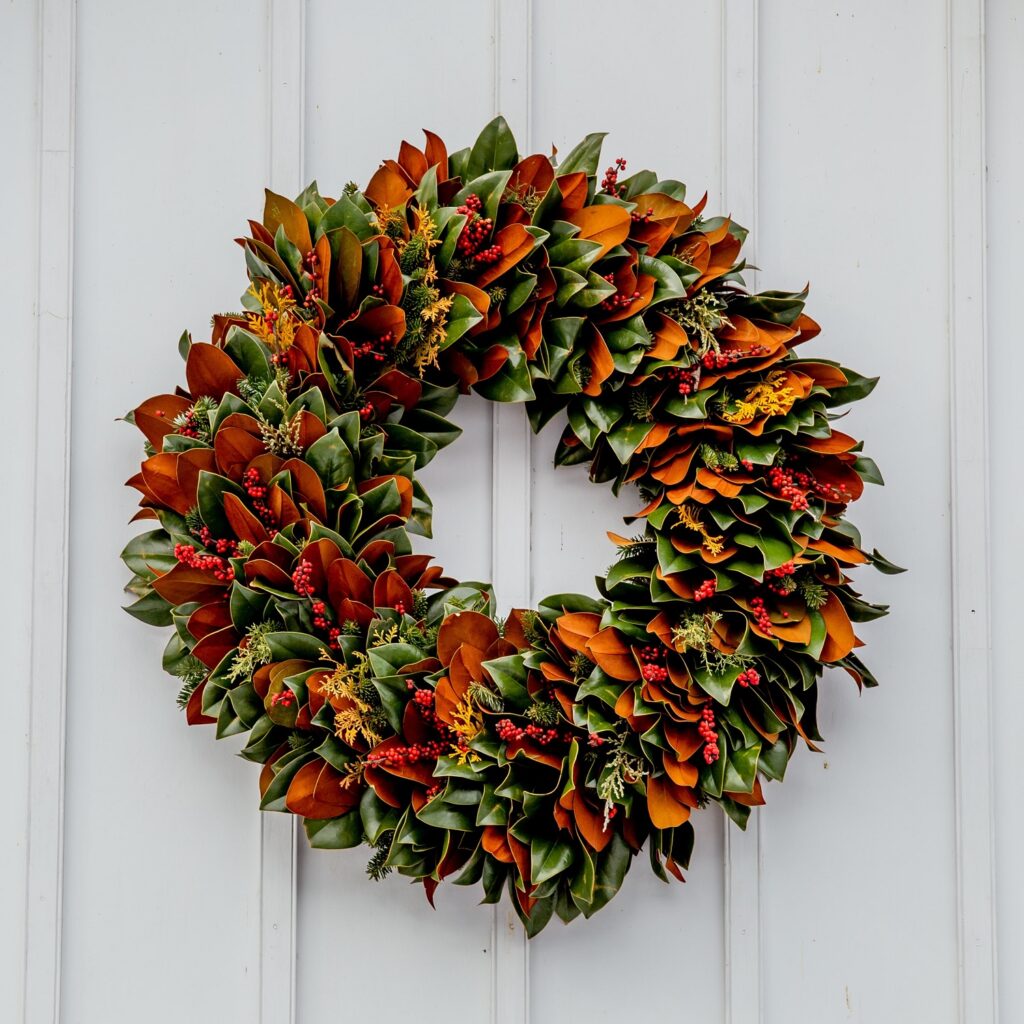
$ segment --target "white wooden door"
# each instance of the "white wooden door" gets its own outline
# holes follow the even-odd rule
[[[10,454],[3,522],[9,584],[3,591],[8,683],[0,739],[9,802],[0,836],[0,1017],[69,1024],[351,1020],[536,1024],[650,1018],[770,1024],[984,1024],[1024,1020],[1024,893],[1016,866],[1024,836],[1017,731],[1024,710],[1016,581],[1024,569],[1018,412],[1024,357],[1017,335],[1024,148],[1019,129],[1024,17],[1019,0],[636,0],[442,0],[419,2],[11,0],[0,10],[2,167],[6,397],[0,412]],[[135,434],[114,418],[181,374],[173,339],[186,327],[201,337],[211,312],[234,306],[244,278],[234,236],[261,205],[263,184],[291,193],[315,177],[328,195],[361,180],[423,126],[466,144],[497,110],[509,117],[524,152],[569,146],[587,131],[610,130],[606,153],[672,175],[750,228],[761,287],[812,286],[809,310],[825,327],[817,349],[883,381],[850,421],[889,480],[854,509],[866,539],[912,571],[861,581],[893,614],[863,630],[881,687],[860,696],[845,677],[826,677],[818,710],[827,752],[800,753],[745,835],[725,828],[718,810],[701,813],[687,886],[664,887],[638,861],[618,898],[593,921],[551,926],[528,947],[506,908],[476,907],[474,891],[442,886],[433,912],[404,880],[368,881],[359,853],[310,851],[283,817],[260,822],[254,768],[175,713],[173,681],[158,671],[163,639],[119,611],[131,494],[119,488],[137,456]],[[436,505],[433,552],[455,576],[494,579],[503,606],[570,589],[588,590],[611,557],[604,536],[629,509],[573,470],[551,468],[556,428],[530,439],[520,411],[466,398],[455,413],[465,435],[423,475]]]

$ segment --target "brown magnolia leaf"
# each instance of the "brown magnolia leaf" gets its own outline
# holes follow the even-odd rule
[[[177,473],[179,453],[158,453],[145,460],[141,465],[141,472],[145,486],[159,503],[183,515],[187,514],[194,504],[194,497],[184,493],[180,486]]]
[[[847,453],[859,443],[856,439],[842,432],[834,430],[828,438],[810,438],[802,437],[798,439],[800,446],[821,454]]]
[[[597,328],[591,325],[590,334],[586,350],[591,373],[587,386],[583,389],[583,393],[596,398],[602,395],[602,386],[615,370],[615,366],[611,352]]]
[[[191,346],[186,362],[186,374],[189,390],[193,398],[206,395],[219,400],[228,392],[237,394],[237,382],[246,375],[225,352],[207,343],[196,343]]]
[[[676,785],[686,787],[695,787],[698,781],[699,772],[696,766],[685,760],[678,760],[667,752],[663,752],[663,764],[666,774]]]
[[[392,209],[403,206],[411,196],[413,191],[406,177],[394,163],[385,163],[374,174],[364,190],[364,196],[379,209],[384,208]]]
[[[267,189],[265,193],[265,204],[263,221],[271,237],[275,236],[279,226],[283,226],[285,234],[304,256],[313,249],[307,218],[301,209],[292,201]]]
[[[437,166],[437,179],[439,183],[447,179],[448,173],[448,157],[446,145],[440,137],[431,131],[423,129],[426,142],[424,153],[428,167]]]
[[[528,256],[535,247],[535,239],[521,223],[512,223],[497,232],[491,243],[501,249],[502,255],[500,259],[486,267],[482,272],[477,275],[475,283],[481,289],[486,287]]]
[[[217,630],[222,629],[231,625],[230,611],[227,604],[221,600],[200,607],[189,616],[187,624],[188,631],[198,640]]]
[[[668,829],[677,827],[687,821],[690,815],[690,808],[680,798],[680,787],[664,776],[649,776],[646,781],[647,805],[652,825],[657,829]]]
[[[373,585],[371,580],[355,562],[347,558],[341,558],[331,563],[327,578],[329,594],[333,604],[338,605],[343,598],[350,598],[356,601],[367,603],[373,600]]]
[[[609,675],[620,681],[633,681],[640,678],[640,673],[631,650],[614,627],[607,627],[592,637],[587,645],[587,655]]]
[[[279,485],[275,484],[268,489],[267,504],[280,527],[284,528],[299,520],[301,516],[295,504],[285,491]]]
[[[236,647],[240,638],[233,626],[229,626],[209,633],[196,643],[191,652],[193,656],[209,669],[215,668],[228,653]]]
[[[834,592],[829,592],[828,599],[820,611],[825,621],[827,633],[824,645],[820,657],[823,662],[834,662],[840,660],[850,654],[857,642],[849,616],[841,601]]]
[[[191,694],[185,708],[186,720],[189,725],[216,724],[216,718],[205,715],[202,710],[202,701],[206,684],[204,680]],[[263,780],[261,774],[261,787]]]
[[[164,436],[175,430],[174,423],[175,418],[189,409],[192,403],[187,399],[178,395],[157,395],[141,403],[133,412],[135,424],[157,450],[161,448]]]
[[[483,828],[482,837],[482,846],[485,851],[501,863],[510,864],[515,862],[507,838],[507,833],[504,827],[490,825]]]
[[[611,249],[625,241],[629,234],[631,222],[630,214],[625,208],[612,204],[585,207],[568,216],[567,220],[581,229],[578,237],[598,243],[601,247],[598,259],[607,254]]]
[[[725,794],[737,803],[747,806],[754,807],[764,805],[765,803],[760,779],[755,777],[753,789],[751,793],[727,791]]]
[[[563,217],[571,214],[583,208],[588,198],[589,188],[589,182],[585,172],[579,171],[557,177],[556,181],[562,196],[561,210]]]
[[[475,611],[459,611],[447,616],[442,623],[437,635],[437,656],[447,666],[458,648],[464,644],[485,652],[499,636],[496,624],[487,616]]]
[[[216,472],[216,461],[214,452],[207,448],[193,448],[182,452],[178,460],[176,469],[178,485],[181,492],[190,501],[192,505],[196,504],[199,476],[200,472]]]
[[[399,149],[398,163],[415,185],[419,185],[422,178],[428,169],[428,162],[424,153],[403,139]]]
[[[223,506],[225,515],[229,522],[236,537],[242,541],[247,541],[255,545],[269,538],[266,528],[262,523],[244,504],[238,497],[230,492],[225,492],[223,496]]]
[[[597,852],[602,852],[611,840],[613,835],[612,829],[604,827],[604,820],[603,811],[598,811],[590,805],[578,788],[573,795],[572,810],[579,832],[591,847]]]
[[[313,820],[320,820],[337,817],[350,811],[358,805],[361,795],[361,787],[353,783],[325,760],[317,758],[302,766],[293,778],[289,785],[286,797],[286,806],[291,812]]]
[[[373,589],[373,603],[375,607],[396,608],[400,606],[403,611],[411,613],[413,604],[413,597],[411,589],[399,573],[393,570],[389,570],[377,577]]]
[[[232,480],[239,481],[251,461],[266,452],[265,444],[259,437],[248,431],[234,426],[229,426],[225,423],[216,433],[214,440],[214,450],[219,471]]]
[[[585,654],[588,642],[600,628],[601,617],[597,613],[577,612],[563,614],[556,621],[556,629],[559,636],[570,649]]]

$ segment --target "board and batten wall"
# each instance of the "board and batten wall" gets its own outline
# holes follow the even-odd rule
[[[1024,835],[1017,732],[1024,708],[1017,579],[1024,570],[1019,410],[1024,351],[1017,338],[1024,167],[1018,98],[1024,93],[1024,10],[1018,0],[637,0],[440,0],[436,2],[8,0],[0,10],[0,94],[5,392],[0,411],[6,458],[4,626],[7,679],[0,718],[0,767],[8,795],[0,844],[0,1019],[38,1024],[309,1023],[326,1019],[514,1024],[658,1018],[745,1024],[986,1024],[1024,1020],[1024,889],[1017,872]],[[864,591],[893,605],[893,615],[862,629],[881,688],[861,695],[844,675],[826,676],[819,711],[826,752],[800,752],[743,835],[712,809],[697,816],[697,847],[686,886],[664,887],[637,861],[620,897],[591,922],[551,926],[528,947],[507,908],[476,907],[474,891],[442,886],[434,912],[402,878],[371,884],[358,854],[310,851],[287,817],[257,813],[256,770],[174,713],[174,683],[158,671],[163,637],[120,612],[132,494],[120,486],[139,454],[136,434],[114,417],[182,376],[173,341],[184,326],[202,337],[211,311],[233,307],[244,284],[235,236],[262,205],[262,186],[293,193],[312,177],[331,195],[428,126],[458,146],[499,110],[508,117],[525,152],[567,147],[586,131],[609,129],[606,156],[661,170],[749,227],[759,287],[812,287],[809,311],[825,326],[818,350],[883,379],[849,421],[890,482],[870,490],[852,514],[869,542],[912,570],[901,578],[860,573]],[[557,427],[531,438],[521,411],[465,398],[455,413],[465,435],[423,474],[436,506],[433,552],[455,576],[493,579],[505,608],[563,589],[587,590],[611,557],[604,535],[631,507],[551,461]]]

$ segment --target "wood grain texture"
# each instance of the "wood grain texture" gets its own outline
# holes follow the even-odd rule
[[[70,434],[72,303],[74,248],[73,213],[75,118],[75,3],[71,0],[44,0],[40,8],[39,49],[39,210],[34,438],[35,458],[30,686],[24,1017],[29,1022],[56,1022],[60,1014],[63,908],[67,623],[68,520],[70,492]]]
[[[948,0],[948,33],[949,343],[952,382],[951,490],[953,674],[956,730],[954,735],[957,871],[957,900],[960,1024],[983,1024],[996,1019],[998,1002],[995,910],[994,819],[992,768],[991,559],[989,544],[989,422],[986,258],[984,1],[980,0]]]
[[[434,5],[338,4],[333,0],[117,5],[40,0],[31,17],[0,15],[12,55],[1,80],[36,136],[30,160],[6,162],[7,201],[30,210],[24,267],[11,267],[4,303],[11,337],[30,337],[7,365],[15,387],[8,421],[28,438],[10,485],[32,496],[7,529],[23,550],[8,572],[20,607],[6,621],[12,636],[34,626],[12,679],[4,736],[28,824],[0,849],[5,916],[0,1018],[37,1024],[149,1022],[258,1020],[273,1024],[381,1013],[431,1024],[460,1020],[512,1024],[681,1016],[740,1024],[1015,1021],[1024,1015],[1024,901],[1015,869],[1024,825],[1015,795],[1021,692],[1014,615],[1021,554],[1017,452],[1020,177],[1021,10],[1012,0],[785,2],[645,0],[627,11],[610,0],[444,0]],[[585,131],[611,129],[605,153],[683,180],[751,229],[764,288],[812,284],[809,310],[826,328],[816,348],[883,381],[853,425],[889,481],[866,494],[853,517],[871,544],[912,569],[902,578],[857,574],[866,594],[893,603],[891,618],[859,628],[882,688],[859,697],[846,677],[827,675],[818,712],[827,752],[798,754],[749,835],[723,834],[717,814],[702,813],[688,886],[663,887],[637,862],[620,897],[592,922],[551,926],[527,948],[517,922],[477,907],[474,891],[442,886],[434,912],[405,880],[367,881],[359,854],[311,851],[287,818],[257,815],[255,770],[173,713],[173,684],[158,669],[163,638],[129,621],[117,607],[132,498],[118,487],[139,452],[135,437],[113,418],[182,373],[172,342],[183,325],[202,336],[212,310],[232,307],[244,282],[231,239],[261,206],[263,184],[292,193],[313,177],[333,196],[427,126],[460,145],[501,109],[526,149],[566,148]],[[587,592],[613,555],[603,537],[634,504],[551,462],[558,427],[530,439],[522,410],[463,398],[453,416],[466,433],[422,475],[435,503],[435,540],[417,542],[457,577],[494,580],[503,608],[571,588]],[[139,266],[140,225],[156,240]],[[617,980],[639,963],[644,987]],[[401,991],[388,979],[394,961],[403,964]]]
[[[745,250],[748,264],[757,267],[759,126],[758,121],[758,0],[722,3],[722,209],[750,231]],[[728,1024],[758,1024],[763,1019],[762,964],[761,946],[762,820],[768,808],[755,808],[745,831],[741,831],[723,814],[725,866],[725,1018]],[[743,273],[748,287],[757,291],[758,277],[755,269]]]
[[[299,829],[293,816],[275,813],[261,814],[260,847],[260,1024],[292,1024],[295,1018],[296,913],[297,866],[296,847]],[[268,107],[269,188],[280,194],[297,195],[304,186],[305,124],[305,0],[270,0],[267,21],[267,46],[269,62]]]

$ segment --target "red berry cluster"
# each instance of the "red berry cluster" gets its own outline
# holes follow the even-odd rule
[[[816,493],[823,497],[828,501],[840,503],[847,503],[852,500],[851,492],[844,486],[839,486],[823,483],[812,476],[812,486]]]
[[[217,554],[232,557],[236,556],[238,552],[238,541],[233,539],[214,539],[209,528],[205,524],[195,531],[195,534],[203,545],[208,548],[212,547]]]
[[[664,647],[656,645],[646,645],[637,652],[640,659],[642,676],[646,681],[658,683],[663,682],[668,678],[668,671],[664,663],[666,651]]]
[[[670,367],[666,374],[667,379],[677,382],[677,389],[680,395],[687,396],[695,392],[697,389],[699,381],[699,373],[679,367]]]
[[[759,344],[746,349],[723,350],[716,352],[710,351],[703,356],[701,362],[706,369],[723,369],[732,365],[743,359],[766,355],[769,349]]]
[[[482,202],[479,196],[471,193],[466,199],[465,204],[457,208],[457,212],[466,216],[467,220],[457,242],[457,252],[465,258],[471,258],[477,265],[484,266],[497,262],[503,254],[499,245],[486,246],[494,227],[492,218],[481,216]]]
[[[385,752],[368,754],[364,760],[364,766],[369,767],[383,767],[387,766],[398,767],[429,761],[435,761],[445,753],[450,747],[450,742],[437,740],[400,747],[395,747]]]
[[[175,426],[175,432],[179,435],[191,438],[200,438],[200,433],[194,407],[190,407],[187,411],[183,423],[179,426]],[[157,414],[163,415],[161,411]]]
[[[412,680],[407,680],[407,688],[414,691],[413,702],[420,716],[426,724],[434,728],[439,732],[448,727],[439,721],[434,710],[435,704],[435,695],[432,689],[415,689],[415,685]]]
[[[327,616],[328,612],[326,605],[322,600],[317,599],[313,601],[311,606],[314,617],[313,622],[315,627],[319,629],[328,629],[332,623]]]
[[[353,355],[357,358],[372,358],[376,363],[384,362],[388,356],[380,349],[394,344],[395,338],[393,331],[387,331],[376,338],[367,340],[358,345],[353,345]],[[372,405],[369,410],[372,414]]]
[[[647,224],[650,220],[654,213],[653,208],[648,208],[645,213],[642,214],[637,211],[632,211],[630,214],[631,221],[635,224]]]
[[[301,596],[311,596],[314,592],[314,587],[312,582],[313,570],[313,565],[308,559],[302,559],[297,567],[294,571],[291,578],[295,592]]]
[[[717,579],[713,577],[700,584],[694,593],[694,600],[698,602],[710,599],[716,593],[717,585]]]
[[[371,402],[367,401],[357,410],[361,419],[364,422],[371,420],[374,415],[375,409]]]
[[[754,668],[748,668],[738,675],[736,681],[741,687],[756,686],[760,683],[760,675]]]
[[[197,552],[194,546],[179,543],[174,546],[174,556],[179,563],[198,570],[211,572],[217,580],[228,582],[234,579],[234,570],[225,558],[204,552]]]
[[[588,736],[588,746],[592,748],[599,748],[605,744],[605,739],[598,734],[591,731]]]
[[[764,633],[769,636],[773,635],[773,628],[771,620],[763,599],[759,597],[755,597],[750,600],[751,609],[754,614],[756,623],[759,629]]]
[[[277,517],[269,507],[264,500],[268,493],[268,488],[261,483],[259,473],[255,468],[248,468],[245,473],[242,481],[244,489],[251,500],[252,508],[256,515],[269,530],[272,536],[276,533]]]
[[[705,743],[703,755],[705,762],[709,765],[717,761],[720,755],[720,749],[717,743],[718,734],[714,727],[716,723],[714,711],[709,701],[704,708],[698,726],[698,733]]]
[[[781,581],[787,577],[792,576],[796,571],[796,566],[794,562],[790,561],[774,569],[766,570],[765,574],[765,585],[767,589],[773,593],[780,595],[784,595],[791,592]]]
[[[308,309],[312,309],[316,299],[321,298],[321,294],[316,282],[319,271],[319,257],[315,250],[311,250],[304,255],[302,260],[303,268],[303,279],[309,282],[303,305]]]
[[[624,158],[619,157],[614,160],[614,165],[606,169],[601,184],[601,188],[604,193],[617,197],[621,197],[625,191],[624,187],[618,183],[618,177],[620,172],[625,170],[627,162]]]
[[[274,707],[283,707],[287,708],[292,706],[295,702],[296,698],[294,692],[289,689],[285,689],[271,696],[271,705]]]
[[[407,609],[403,601],[400,600],[393,606],[395,611],[399,613],[399,615],[405,615]]]
[[[630,294],[616,292],[601,303],[601,308],[607,311],[612,312],[630,305],[633,302],[641,297],[639,290],[635,290]],[[614,273],[610,273],[603,275],[603,279],[610,283],[614,284]]]
[[[566,741],[570,738],[568,734],[555,728],[545,728],[533,723],[523,727],[516,726],[510,719],[504,718],[496,723],[495,730],[499,738],[504,742],[521,741],[528,738],[542,746],[548,745],[560,739]]]
[[[811,489],[812,483],[810,475],[804,472],[780,466],[774,466],[769,470],[768,479],[770,487],[783,498],[789,500],[791,509],[800,511],[808,509],[807,491]]]

